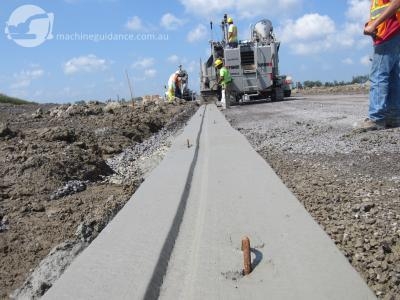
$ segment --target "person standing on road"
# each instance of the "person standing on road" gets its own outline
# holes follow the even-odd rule
[[[356,129],[361,129],[366,131],[400,126],[400,0],[371,0],[370,21],[366,23],[364,30],[364,35],[369,35],[373,38],[374,50],[370,75],[371,84],[369,98],[369,107],[368,118],[356,126]]]
[[[237,26],[233,24],[233,20],[230,16],[227,21],[229,26],[228,29],[228,43],[229,47],[233,48],[237,48],[238,44],[238,31]]]
[[[222,60],[221,59],[217,59],[214,64],[217,69],[219,72],[219,77],[218,84],[220,84],[222,88],[222,96],[221,100],[223,108],[229,108],[230,106],[231,88],[232,82],[232,78],[230,73],[226,67],[224,65]]]

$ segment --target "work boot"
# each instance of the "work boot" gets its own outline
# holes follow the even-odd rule
[[[359,132],[364,132],[378,130],[385,129],[385,122],[380,122],[374,121],[368,118],[367,118],[362,121],[356,123],[353,129],[354,131]]]
[[[395,128],[400,127],[400,121],[398,120],[392,120],[390,119],[386,121],[386,128]]]

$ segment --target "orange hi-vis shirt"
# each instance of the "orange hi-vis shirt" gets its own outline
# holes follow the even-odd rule
[[[396,34],[400,34],[400,10],[397,13],[382,23],[377,27],[377,34],[373,44],[377,45],[382,43],[386,41]],[[371,0],[370,21],[374,20],[380,16],[382,12],[386,9],[386,7],[390,5],[391,0]]]

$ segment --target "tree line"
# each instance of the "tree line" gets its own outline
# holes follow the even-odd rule
[[[356,76],[353,76],[351,81],[339,81],[335,80],[332,82],[324,82],[324,83],[320,81],[319,80],[315,81],[308,80],[303,82],[304,83],[298,82],[296,84],[298,88],[302,88],[323,87],[331,87],[348,85],[353,84],[362,84],[366,83],[369,79],[369,75],[360,75]]]

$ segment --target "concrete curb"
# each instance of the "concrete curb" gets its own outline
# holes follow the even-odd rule
[[[201,107],[191,120],[181,136],[177,137],[166,157],[141,186],[129,202],[88,248],[76,259],[64,274],[45,295],[44,299],[264,299],[376,299],[372,292],[328,237],[260,156],[252,148],[245,138],[233,129],[214,105]],[[241,237],[248,235],[252,242],[254,272],[242,278],[242,254],[240,250]],[[193,147],[187,148],[187,138],[192,143]]]
[[[161,293],[161,299],[326,299],[376,299],[372,292],[331,240],[283,183],[261,156],[253,149],[244,136],[232,128],[215,106],[209,104],[205,116],[203,132],[200,142],[200,152],[189,201]],[[241,273],[243,269],[243,254],[241,250],[241,241],[244,236],[250,236],[254,271],[249,276],[243,277]]]

